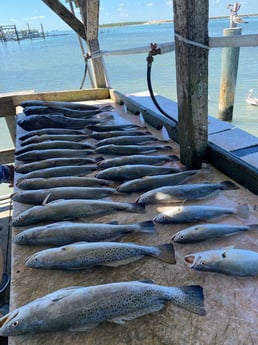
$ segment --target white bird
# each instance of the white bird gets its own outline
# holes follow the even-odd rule
[[[258,98],[254,97],[252,97],[253,93],[253,89],[250,89],[248,93],[248,95],[246,99],[246,102],[251,105],[258,106]]]
[[[232,19],[235,24],[249,23],[246,21],[240,16],[236,14],[233,14]]]

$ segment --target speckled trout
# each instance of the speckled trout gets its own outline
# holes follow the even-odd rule
[[[150,145],[146,146],[142,145],[118,145],[111,144],[107,145],[104,145],[96,148],[95,151],[96,153],[100,153],[114,155],[125,155],[141,153],[146,152],[152,152],[163,149],[168,149],[172,150],[172,147],[168,145]]]
[[[248,205],[241,205],[235,208],[229,208],[216,206],[196,205],[192,205],[188,206],[178,206],[168,207],[163,211],[156,216],[155,216],[153,220],[158,223],[175,223],[173,224],[189,223],[201,221],[208,219],[213,218],[229,215],[236,215],[240,217],[244,218],[248,217],[249,211]]]
[[[214,272],[231,275],[242,276],[254,276],[258,274],[258,252],[253,251],[244,249],[241,249],[230,247],[218,249],[209,250],[192,254],[186,255],[184,259],[187,265],[191,268],[200,271],[207,271]]]
[[[23,147],[24,146],[37,143],[48,141],[67,141],[76,142],[85,140],[90,136],[87,134],[70,134],[66,133],[68,134],[51,134],[35,135],[25,140],[21,141],[20,145]]]
[[[107,159],[98,162],[98,166],[101,168],[107,168],[120,166],[124,165],[135,164],[145,164],[160,165],[166,162],[171,161],[177,161],[180,159],[175,155],[142,155],[138,154],[140,155],[135,155],[125,156]]]
[[[244,225],[237,225],[223,224],[220,223],[216,224],[200,224],[183,229],[179,231],[172,236],[171,240],[176,243],[192,243],[206,240],[216,238],[229,236],[243,232],[251,230],[258,230],[258,224]]]
[[[170,203],[182,201],[195,200],[199,200],[208,198],[216,195],[222,190],[234,190],[239,188],[233,183],[229,181],[223,181],[225,182],[211,184],[213,183],[190,184],[171,186],[165,186],[153,189],[141,195],[137,200],[138,203],[152,204],[159,203]]]
[[[205,315],[203,288],[197,285],[177,287],[171,287],[154,284],[150,281],[146,282],[129,281],[84,287],[81,286],[69,287],[58,290],[44,296],[36,299],[14,310],[0,319],[0,336],[16,336],[24,334],[32,334],[45,332],[70,331],[85,331],[90,330],[102,323],[108,321],[123,325],[126,321],[135,319],[151,313],[159,311],[170,301],[174,304],[198,315]]]
[[[152,135],[142,135],[136,136],[138,135],[132,136],[122,135],[124,136],[118,136],[104,139],[100,140],[96,143],[96,147],[102,146],[110,144],[121,145],[142,144],[156,142],[160,140]],[[167,141],[166,141],[167,143],[169,142]]]
[[[62,246],[43,250],[36,252],[25,260],[25,266],[30,268],[72,270],[82,270],[98,266],[116,267],[134,262],[146,257],[152,257],[171,264],[176,264],[174,249],[172,244],[164,244],[156,246],[152,246],[140,245],[132,243],[121,242],[78,242]]]
[[[63,222],[58,222],[52,223],[42,226],[38,226],[27,229],[21,232],[15,236],[14,241],[16,244],[23,245],[53,245],[55,246],[64,245],[81,241],[91,242],[106,241],[114,241],[129,234],[136,233],[144,233],[153,234],[155,231],[155,224],[151,221],[144,221],[139,223],[129,224],[119,224],[116,222],[106,224],[104,223],[94,223],[74,222],[65,221]]]
[[[97,173],[96,176],[98,178],[103,178],[109,180],[128,180],[135,179],[141,177],[166,174],[173,173],[177,173],[182,171],[182,169],[178,167],[162,166],[158,166],[146,164],[134,164],[132,165],[125,165],[114,167],[107,168]]]
[[[60,199],[101,199],[106,197],[116,192],[116,189],[108,187],[71,187],[59,187],[44,189],[40,189],[28,191],[23,191],[17,192],[12,195],[12,200],[16,202],[28,204],[33,205],[41,205],[47,199],[48,203],[49,202]]]
[[[85,165],[89,163],[96,163],[96,159],[92,158],[80,157],[77,158],[72,157],[68,158],[51,158],[34,162],[22,164],[20,164],[15,167],[15,171],[18,173],[22,173],[23,174],[28,173],[32,171],[37,170],[48,168],[51,168],[60,166],[81,165]]]
[[[73,200],[57,200],[43,206],[34,206],[29,209],[22,212],[16,217],[13,220],[13,226],[24,226],[42,222],[66,220],[76,219],[80,218],[102,216],[100,215],[111,214],[120,211],[136,213],[145,213],[144,206],[133,203],[121,202],[116,202],[100,200],[89,200],[75,199]]]
[[[162,175],[149,176],[131,180],[124,183],[120,185],[117,189],[120,192],[134,192],[147,191],[151,189],[167,185],[175,185],[187,181],[189,178],[197,173],[197,170],[187,170],[182,172],[170,174]]]
[[[94,178],[94,177],[67,176],[66,176],[57,177],[41,178],[22,178],[17,181],[17,187],[21,189],[28,190],[40,189],[60,187],[66,187],[64,186],[70,187],[74,186],[81,187],[87,187],[91,186],[93,187],[108,186],[112,185],[112,182],[108,180]]]

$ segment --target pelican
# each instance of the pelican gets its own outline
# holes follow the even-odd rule
[[[246,99],[246,102],[251,105],[258,106],[258,98],[254,97],[252,97],[253,93],[253,89],[250,89],[248,93],[248,95]]]

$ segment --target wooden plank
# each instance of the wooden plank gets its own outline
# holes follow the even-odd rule
[[[5,117],[14,116],[16,113],[15,105],[13,104],[12,97],[10,96],[2,96],[4,97],[0,97],[0,117]]]
[[[16,116],[10,116],[5,118],[7,126],[9,130],[10,135],[12,139],[14,146],[16,145]]]
[[[86,34],[84,26],[68,9],[57,0],[41,0],[49,7],[67,24],[77,33],[85,40],[86,40]]]
[[[99,52],[100,48],[98,39],[99,19],[99,0],[77,0],[80,7],[83,20],[86,30],[87,42],[91,56]],[[98,56],[92,60],[93,71],[95,79],[95,87],[107,87],[107,78],[105,74],[105,69],[102,56]]]
[[[14,161],[14,154],[15,150],[14,148],[11,148],[7,149],[2,149],[0,152],[0,164],[4,164],[13,163]]]
[[[106,99],[110,97],[109,90],[108,88],[93,88],[95,89],[75,90],[58,91],[48,92],[36,93],[32,95],[28,94],[18,95],[12,96],[13,101],[16,106],[20,104],[20,102],[24,100],[35,99],[47,101],[82,101],[100,99]]]
[[[213,143],[209,142],[208,147],[206,158],[205,160],[211,164],[216,168],[232,178],[233,179],[247,188],[255,194],[258,194],[258,169],[248,163],[244,161],[240,158],[230,153]]]
[[[173,2],[174,12],[174,24],[176,36],[175,45],[177,84],[178,106],[179,112],[179,138],[181,157],[181,161],[190,168],[200,168],[204,157],[206,153],[208,136],[207,133],[208,122],[207,118],[208,110],[208,50],[204,48],[195,46],[184,40],[197,42],[204,45],[208,45],[208,1],[201,0],[190,2],[187,0],[176,0]]]

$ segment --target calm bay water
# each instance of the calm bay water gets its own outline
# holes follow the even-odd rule
[[[24,90],[47,91],[78,89],[81,83],[84,71],[84,62],[76,34],[69,31],[63,35],[17,42],[0,43],[0,93],[12,92]],[[253,134],[258,136],[258,107],[249,106],[245,101],[248,92],[252,87],[258,98],[258,47],[241,48],[233,120],[233,124]],[[124,49],[136,47],[149,46],[151,42],[160,43],[173,42],[173,24],[167,23],[165,24],[157,24],[102,28],[99,35],[101,50],[107,50]],[[146,54],[142,54],[123,56],[109,56],[104,58],[109,80],[112,87],[124,93],[129,93],[147,90],[146,77]],[[177,100],[176,91],[175,54],[171,53],[155,57],[152,69],[152,81],[154,92],[173,100]],[[220,78],[221,58],[221,49],[211,49],[209,53],[209,114],[215,117],[217,116]],[[223,19],[209,21],[209,37],[222,36],[224,28],[229,27],[229,20]],[[0,121],[1,133],[0,148],[7,148],[12,146],[4,119]],[[253,34],[258,32],[258,17],[250,17],[247,24],[243,24],[242,34]],[[88,76],[83,87],[91,87]]]

